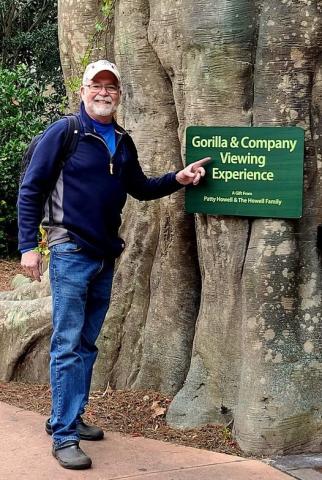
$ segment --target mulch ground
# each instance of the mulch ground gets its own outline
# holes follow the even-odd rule
[[[18,259],[0,259],[0,291],[10,290],[11,288],[11,284],[10,286],[11,281],[15,275],[19,273],[23,273],[22,268],[20,264],[20,260]]]
[[[89,405],[84,419],[91,423],[101,426],[105,431],[113,431],[137,437],[141,436],[158,440],[229,454],[238,455],[242,454],[229,429],[221,425],[207,425],[202,427],[182,431],[170,427],[166,424],[165,415],[172,399],[157,392],[147,391],[117,391],[109,388],[104,392],[98,391],[92,392]],[[44,415],[50,415],[50,387],[46,385],[39,385],[11,382],[7,383],[0,383],[0,401]]]
[[[134,436],[142,436],[163,441],[235,455],[241,455],[242,453],[233,437],[230,429],[221,425],[207,425],[202,427],[182,431],[169,427],[166,423],[165,416],[172,399],[157,392],[145,391],[119,391],[109,388],[104,392],[97,391],[91,393],[90,402],[84,419],[89,422],[100,426],[106,431],[114,431]],[[50,387],[46,385],[38,385],[13,382],[0,383],[0,401],[48,416],[50,412]],[[10,260],[0,259],[0,291],[11,289],[10,283],[15,274],[23,272],[18,259]]]

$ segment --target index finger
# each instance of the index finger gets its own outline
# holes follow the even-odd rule
[[[40,271],[38,267],[34,268],[32,270],[32,277],[36,280],[40,282]]]
[[[208,163],[212,160],[212,157],[207,157],[203,158],[197,161],[192,163],[193,168],[197,168],[204,165]]]

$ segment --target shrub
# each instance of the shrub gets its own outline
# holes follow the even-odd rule
[[[40,132],[59,115],[59,105],[56,92],[49,93],[51,86],[46,85],[38,80],[35,72],[23,64],[19,64],[14,69],[0,68],[0,256],[9,255],[16,251],[17,236],[16,215],[16,204],[21,160],[24,152],[32,137]]]
[[[55,86],[55,90],[63,93],[63,89],[62,74],[60,66],[58,39],[57,8],[57,0],[0,0],[0,61],[3,67],[10,68],[14,68],[17,64],[22,63],[34,66],[37,74],[38,79]]]

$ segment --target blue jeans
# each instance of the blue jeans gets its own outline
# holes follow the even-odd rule
[[[94,259],[88,255],[72,241],[52,246],[49,270],[53,305],[53,331],[51,340],[50,361],[50,376],[52,391],[52,403],[51,422],[53,433],[54,447],[58,447],[63,443],[70,440],[80,440],[76,430],[76,425],[84,411],[88,401],[93,367],[98,351],[95,344],[103,323],[109,305],[113,275],[113,264],[106,261]]]

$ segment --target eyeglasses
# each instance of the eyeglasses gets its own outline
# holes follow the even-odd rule
[[[113,85],[95,84],[91,84],[89,85],[84,85],[87,87],[93,92],[98,93],[103,89],[105,89],[107,93],[112,94],[116,94],[119,90],[119,88],[117,86]]]

